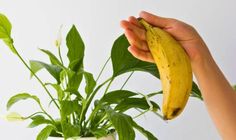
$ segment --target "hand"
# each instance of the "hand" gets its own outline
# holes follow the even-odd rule
[[[203,55],[208,55],[210,54],[204,42],[201,38],[200,36],[195,29],[191,26],[181,21],[175,19],[169,18],[160,17],[143,11],[138,15],[142,18],[154,26],[161,28],[170,34],[180,43],[187,53],[190,58],[191,62],[196,61],[200,59],[206,57]],[[154,62],[154,60],[151,54],[147,45],[146,38],[145,33],[146,35],[146,32],[144,28],[138,21],[135,17],[131,16],[126,20],[122,20],[120,24],[121,24],[121,27],[125,30],[125,34],[131,46],[128,49],[133,56],[141,60],[150,62]]]
[[[181,21],[175,19],[169,18],[160,17],[146,12],[141,12],[139,16],[154,26],[161,28],[167,32],[171,35],[180,43],[187,53],[190,59],[193,71],[200,87],[203,97],[205,104],[223,139],[235,139],[236,135],[235,131],[236,129],[236,96],[234,91],[229,83],[215,62],[208,49],[206,45],[197,32],[193,27]],[[125,29],[125,34],[128,40],[131,45],[128,49],[132,55],[141,60],[150,62],[154,62],[153,58],[151,54],[147,45],[145,36],[146,32],[144,28],[141,26],[136,18],[131,16],[128,20],[121,21],[121,27]],[[224,121],[221,119],[224,118]]]

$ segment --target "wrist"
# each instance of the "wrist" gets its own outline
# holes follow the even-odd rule
[[[204,42],[205,41],[200,40],[200,42],[196,43],[196,45],[191,47],[195,49],[194,51],[195,51],[190,59],[192,67],[194,74],[196,74],[202,71],[204,71],[208,69],[211,69],[215,64],[215,62],[208,48]]]

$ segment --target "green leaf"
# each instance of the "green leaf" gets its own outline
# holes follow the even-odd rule
[[[73,137],[78,136],[80,135],[81,129],[80,127],[75,125],[71,125],[70,123],[63,123],[63,133],[65,138]]]
[[[11,38],[11,32],[12,26],[10,22],[6,16],[0,13],[0,39],[7,38]]]
[[[60,73],[62,70],[59,66],[55,65],[46,64],[46,63],[40,61],[30,60],[30,66],[33,72],[36,73],[43,68],[44,68],[56,79],[59,84],[60,82]],[[32,78],[32,74],[31,72],[31,76]]]
[[[9,110],[10,109],[12,105],[21,100],[29,99],[33,99],[34,100],[39,104],[40,104],[40,101],[38,97],[34,95],[31,95],[27,93],[21,93],[16,95],[15,95],[10,98],[7,103],[7,110]]]
[[[65,95],[60,85],[56,84],[53,84],[49,83],[46,85],[51,85],[57,92],[58,100],[61,101],[64,97]]]
[[[79,33],[74,25],[73,25],[68,34],[67,33],[66,42],[68,49],[68,51],[67,56],[69,60],[70,61],[69,66],[73,71],[78,72],[83,66],[84,49],[85,47],[82,39]]]
[[[192,89],[191,96],[194,97],[199,98],[197,99],[203,100],[203,98],[201,94],[201,92],[196,83],[194,81],[192,84]]]
[[[83,73],[85,78],[86,84],[85,91],[88,95],[93,92],[94,89],[96,85],[96,80],[95,82],[94,78],[92,74],[88,72],[85,72]]]
[[[79,105],[77,100],[69,101],[65,100],[60,102],[61,104],[61,111],[62,119],[66,118],[67,116],[74,112],[77,112],[75,113],[80,114],[82,108],[81,105]]]
[[[107,109],[106,111],[108,115],[110,120],[117,132],[119,137],[119,140],[135,140],[135,133],[133,129],[132,122],[132,118],[129,116],[122,113],[116,112],[115,111],[111,109]]]
[[[124,35],[121,35],[114,43],[112,48],[111,55],[112,62],[113,68],[113,77],[115,77],[121,74],[132,71],[142,71],[147,72],[153,75],[158,78],[159,78],[159,75],[157,67],[154,63],[150,63],[139,60],[132,56],[127,49],[130,46],[128,41]]]
[[[62,66],[61,62],[60,62],[56,56],[48,50],[40,49],[40,50],[49,56],[50,61],[52,65],[57,65]]]
[[[11,112],[5,116],[5,118],[6,120],[12,122],[19,121],[23,121],[27,118],[25,118],[18,113],[16,112]]]
[[[127,109],[137,108],[141,109],[146,110],[150,109],[150,106],[145,98],[128,98],[126,99],[125,99],[121,102],[115,107],[115,110],[118,110],[122,112],[129,110]],[[152,107],[154,108],[152,108],[153,110],[151,111],[156,111],[161,108],[155,103],[156,102],[151,101]]]
[[[67,88],[66,91],[77,91],[79,87],[83,77],[83,73],[79,73],[69,70],[67,70],[68,82]]]
[[[153,134],[146,130],[142,127],[139,125],[132,119],[131,122],[132,120],[132,126],[136,129],[146,137],[147,137],[148,140],[158,140]]]
[[[53,120],[55,121],[53,127],[54,125],[55,129],[51,131],[50,136],[55,137],[63,137],[62,134],[62,126],[61,125],[62,123],[60,119],[55,119],[57,120]]]
[[[18,54],[17,53],[13,45],[13,39],[11,38],[11,34],[12,26],[10,22],[6,16],[0,13],[0,39],[4,40],[3,41],[9,48],[14,54]]]
[[[46,127],[42,129],[40,133],[38,135],[36,140],[47,140],[47,139],[52,131],[53,129],[54,131],[54,127],[51,125],[47,125]]]
[[[99,109],[101,110],[97,111],[94,117],[92,117],[90,121],[91,121],[91,128],[93,129],[97,129],[97,127],[102,123],[100,122],[103,117],[105,117],[106,113],[104,109]]]
[[[36,115],[38,116],[34,116],[30,118],[33,120],[29,125],[28,127],[31,128],[38,126],[42,124],[51,124],[53,123],[49,120],[44,118],[44,116],[40,115]]]
[[[124,100],[124,99],[128,98],[132,96],[138,95],[139,94],[126,90],[114,90],[116,91],[112,91],[103,96],[103,98],[99,101],[102,102],[107,102],[109,104],[117,104]]]
[[[92,130],[92,134],[97,138],[98,138],[102,137],[107,136],[108,133],[107,129],[103,128],[97,128],[94,130]]]
[[[66,92],[70,92],[68,93],[73,94],[77,96],[77,100],[78,99],[82,100],[83,98],[79,92],[78,89],[83,77],[83,74],[82,73],[78,73],[77,71],[77,73],[73,71],[68,69],[64,69],[60,74],[60,80],[61,82],[65,81],[66,84],[67,82],[67,86],[65,90],[63,91]],[[68,80],[68,81],[66,80],[67,78]]]

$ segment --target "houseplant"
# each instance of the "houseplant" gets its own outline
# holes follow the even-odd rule
[[[32,60],[27,63],[18,52],[15,47],[11,35],[12,26],[6,16],[0,14],[0,38],[21,61],[30,72],[32,76],[36,78],[51,100],[51,104],[55,106],[60,114],[58,118],[54,118],[43,107],[39,98],[35,95],[27,93],[20,93],[11,97],[7,104],[7,109],[9,109],[16,103],[21,100],[30,99],[35,101],[39,106],[41,110],[34,113],[26,117],[21,116],[17,113],[10,113],[7,117],[7,119],[15,119],[22,120],[31,119],[32,121],[28,127],[35,127],[41,125],[46,125],[37,136],[37,140],[46,140],[49,136],[56,137],[60,137],[64,139],[71,139],[81,137],[90,137],[103,138],[117,133],[119,140],[135,140],[135,129],[141,132],[148,140],[156,140],[157,138],[151,133],[146,130],[136,123],[132,117],[125,112],[130,109],[135,109],[139,110],[141,115],[149,111],[151,111],[161,117],[159,114],[159,105],[150,100],[151,97],[162,93],[161,91],[143,94],[123,89],[124,86],[135,71],[141,71],[149,73],[158,79],[160,79],[156,65],[151,63],[141,61],[133,57],[127,50],[129,44],[124,35],[122,35],[116,39],[112,47],[111,56],[106,62],[97,78],[94,79],[93,74],[89,72],[83,67],[84,51],[85,47],[82,39],[74,24],[66,36],[66,38],[68,65],[66,66],[60,50],[61,44],[60,38],[55,42],[58,50],[58,57],[48,50],[39,49],[49,57],[50,63]],[[131,73],[120,89],[111,91],[108,89],[116,77],[120,76],[125,73]],[[109,78],[103,82],[98,81],[106,65],[111,60],[113,69],[113,73],[110,78]],[[42,69],[46,69],[51,76],[56,80],[52,82],[48,81],[44,82],[37,76],[37,72]],[[202,100],[200,92],[196,84],[193,82],[192,95]],[[58,95],[54,97],[52,93],[48,89],[48,87],[53,87]],[[98,99],[94,99],[97,92],[103,92],[102,97]],[[82,81],[85,81],[84,93],[81,89],[80,85]],[[106,90],[101,90],[103,86]],[[92,109],[90,114],[88,109]]]

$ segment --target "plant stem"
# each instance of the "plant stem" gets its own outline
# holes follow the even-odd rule
[[[155,114],[163,120],[164,120],[164,117],[158,113],[156,112],[152,112]]]
[[[96,79],[96,83],[98,81],[101,75],[105,68],[107,64],[111,58],[110,56],[106,61],[101,70],[97,78]]]
[[[84,109],[83,107],[80,115],[79,124],[80,126],[84,120],[85,116],[86,113],[94,97],[100,88],[108,82],[112,80],[114,78],[112,77],[108,79],[97,87],[94,91],[88,98],[86,103],[85,104]]]
[[[132,71],[124,83],[120,89],[121,90],[122,90],[132,75],[133,75],[134,71]]]
[[[87,122],[85,122],[85,127],[87,125],[88,121],[92,119],[97,111],[98,111],[101,104],[100,103],[94,108],[96,109],[93,109],[92,113],[91,113]],[[109,82],[103,95],[103,96],[107,93],[109,88],[111,84],[114,79],[114,77],[111,77],[110,80],[110,82]],[[103,82],[106,83],[106,82],[107,81]],[[103,98],[103,97],[102,96],[102,98]]]
[[[135,119],[148,112],[150,110],[146,110],[142,112],[134,117],[132,118]]]
[[[75,113],[72,113],[73,123],[73,124],[77,124],[76,123]]]
[[[37,114],[46,114],[43,112],[36,112],[26,117],[23,118],[28,119],[32,117]]]
[[[60,109],[58,104],[57,104],[52,96],[47,88],[43,83],[41,80],[33,71],[27,64],[21,56],[16,49],[12,43],[12,48],[14,49],[16,54],[25,66],[35,77],[45,90],[46,92],[50,97],[53,101],[57,108]]]
[[[41,109],[44,113],[44,114],[48,116],[51,121],[52,121],[55,125],[56,123],[52,117],[48,114],[42,106],[40,103],[39,105]]]
[[[114,78],[112,76],[112,78],[108,84],[105,91],[103,97],[106,93],[107,94],[109,88],[110,88],[112,81],[113,83]]]
[[[64,67],[64,63],[61,55],[61,50],[59,45],[58,48],[58,54],[61,62]]]
[[[107,117],[107,115],[103,115],[105,116],[99,120],[99,122],[94,126],[98,125],[99,127],[99,124],[103,122]]]
[[[107,129],[112,126],[112,123],[110,122],[105,126],[103,127]]]

